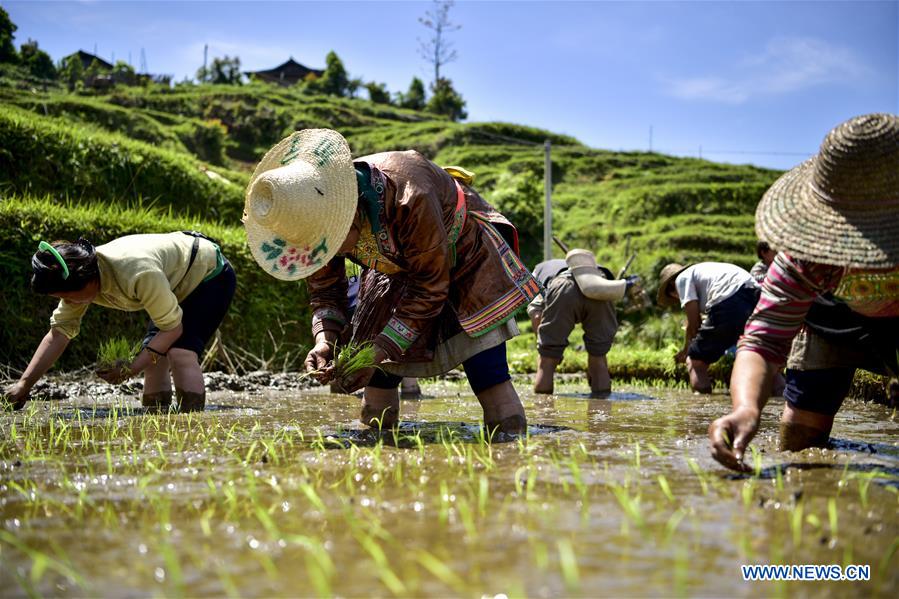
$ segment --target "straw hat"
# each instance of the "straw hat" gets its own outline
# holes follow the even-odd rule
[[[899,266],[899,116],[888,114],[870,114],[853,118],[836,127],[826,136],[817,155],[780,177],[764,195],[756,210],[756,230],[760,238],[798,258],[836,266],[879,269]]]
[[[356,212],[358,195],[356,177],[348,144],[338,132],[327,129],[311,129],[297,132],[283,140],[268,152],[257,166],[248,186],[243,217],[251,253],[262,268],[279,280],[296,280],[306,278],[326,265],[345,241]]]
[[[666,290],[671,282],[675,280],[677,276],[687,269],[691,265],[683,265],[675,263],[670,263],[661,270],[659,277],[659,285],[657,295],[657,302],[660,306],[667,307],[676,305],[680,302],[666,294]]]
[[[582,249],[572,249],[566,255],[565,259],[569,269],[578,287],[587,298],[603,301],[621,300],[627,288],[627,283],[624,279],[614,280],[607,279],[599,268],[594,254],[588,250]]]

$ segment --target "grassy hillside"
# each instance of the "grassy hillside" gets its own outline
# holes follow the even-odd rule
[[[344,133],[356,155],[414,147],[440,164],[462,165],[478,174],[474,185],[520,227],[525,259],[532,265],[542,257],[543,143],[548,138],[552,143],[555,233],[571,246],[589,247],[614,270],[623,265],[629,251],[639,253],[631,271],[643,274],[652,290],[655,276],[665,261],[726,260],[747,266],[754,261],[752,215],[760,195],[779,173],[775,171],[639,152],[612,152],[588,148],[573,138],[509,123],[454,123],[432,115],[359,100],[305,95],[301,91],[265,85],[126,88],[103,94],[77,94],[10,84],[11,78],[0,78],[0,220],[8,242],[3,249],[4,291],[16,300],[9,304],[19,321],[0,336],[0,361],[20,366],[44,331],[52,302],[34,298],[26,288],[28,258],[39,238],[74,237],[85,231],[97,244],[129,232],[197,228],[221,237],[240,264],[242,301],[258,307],[281,297],[285,312],[246,311],[246,304],[237,305],[225,335],[233,344],[261,351],[267,319],[292,318],[301,322],[291,342],[305,342],[308,316],[300,289],[283,296],[284,288],[260,276],[245,250],[239,221],[245,185],[254,164],[270,146],[297,128],[330,126]],[[626,317],[633,332],[623,336],[637,346],[649,342],[657,352],[677,337],[677,326],[659,327],[653,310]]]

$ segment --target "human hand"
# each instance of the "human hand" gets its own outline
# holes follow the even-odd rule
[[[20,381],[5,388],[0,396],[0,405],[4,409],[10,411],[16,411],[22,409],[28,400],[30,389],[22,382]]]
[[[368,384],[375,373],[376,367],[369,367],[357,371],[346,377],[341,378],[338,383],[345,393],[351,393],[368,385]],[[375,351],[374,362],[379,365],[386,357],[386,353],[379,347],[375,346]]]
[[[760,417],[758,411],[748,408],[738,408],[729,414],[716,420],[710,424],[708,431],[711,455],[721,464],[731,469],[743,472],[750,471],[750,467],[743,463],[744,453],[757,431]]]
[[[314,374],[314,376],[319,383],[326,384],[331,378],[331,369],[326,368],[333,358],[334,345],[324,340],[317,342],[307,355],[304,364],[306,371]]]
[[[688,350],[684,349],[680,351],[674,356],[674,359],[675,363],[685,363],[687,358],[687,351]]]
[[[632,275],[625,277],[626,285],[626,292],[638,291],[642,285],[642,278],[638,275]]]
[[[114,385],[123,383],[133,375],[130,365],[126,360],[117,360],[113,366],[106,368],[100,369],[96,371],[97,376],[109,383]]]

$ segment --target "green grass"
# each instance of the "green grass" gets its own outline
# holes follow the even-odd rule
[[[241,182],[227,183],[207,176],[204,164],[189,154],[160,148],[94,127],[76,124],[61,118],[45,117],[13,106],[5,106],[0,115],[0,188],[11,194],[51,195],[57,198],[70,198],[98,204],[153,204],[174,209],[186,218],[227,219],[237,222],[242,212],[244,190]]]

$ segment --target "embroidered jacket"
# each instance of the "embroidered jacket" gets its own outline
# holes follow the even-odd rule
[[[313,313],[312,334],[324,330],[341,331],[347,321],[347,295],[345,258],[390,276],[405,277],[405,288],[386,324],[373,341],[395,361],[424,333],[430,330],[448,302],[462,328],[469,336],[476,337],[502,324],[540,292],[539,285],[509,246],[501,231],[514,235],[514,227],[468,186],[458,182],[445,171],[415,151],[381,153],[360,158],[354,165],[361,174],[359,207],[354,224],[363,231],[350,256],[338,255],[323,268],[307,279]]]
[[[763,283],[761,297],[745,328],[744,333],[738,345],[738,351],[751,351],[761,354],[767,361],[780,364],[785,362],[790,351],[791,343],[803,324],[814,299],[821,294],[832,291],[836,300],[843,302],[854,311],[864,316],[879,318],[899,317],[899,268],[890,270],[860,270],[815,263],[794,258],[780,251],[776,256]]]

